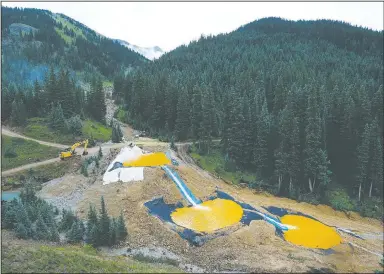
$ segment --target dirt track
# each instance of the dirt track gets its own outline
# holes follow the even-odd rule
[[[12,137],[22,138],[27,140],[31,140],[39,143],[43,145],[52,146],[50,147],[55,147],[59,148],[64,149],[68,147],[68,145],[59,144],[55,143],[47,142],[31,138],[14,132],[7,129],[3,127],[1,131],[2,131],[2,134]]]

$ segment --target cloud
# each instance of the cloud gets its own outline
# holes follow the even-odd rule
[[[261,18],[273,16],[294,20],[305,20],[328,19],[344,21],[355,25],[367,27],[376,30],[383,30],[383,3],[377,2],[3,2],[4,6],[30,7],[44,9],[57,13],[62,13],[77,20],[98,32],[108,37],[121,39],[137,45],[145,47],[157,45],[168,51],[173,49],[182,44],[188,43],[204,34],[215,34],[230,32],[245,24]]]

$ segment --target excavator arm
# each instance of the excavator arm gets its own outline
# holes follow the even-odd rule
[[[87,140],[83,141],[84,147],[83,155],[87,155],[88,153],[87,149],[88,143],[88,139],[85,139]]]
[[[72,145],[69,151],[62,151],[60,154],[60,159],[64,160],[63,159],[71,157],[76,154],[75,149],[80,146],[83,145],[84,145],[84,148],[83,155],[87,155],[88,153],[87,149],[88,143],[88,139],[85,140],[81,142],[78,142]]]

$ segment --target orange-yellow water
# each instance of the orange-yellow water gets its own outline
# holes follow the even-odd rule
[[[155,166],[159,166],[164,165],[172,163],[171,162],[166,156],[163,152],[154,152],[156,153],[144,154],[142,155],[138,158],[134,160],[126,162],[125,161],[123,165],[126,167],[136,167]]]
[[[196,206],[180,208],[176,209],[171,215],[172,220],[178,225],[199,232],[210,232],[236,224],[241,220],[243,213],[242,207],[235,202],[230,200],[220,199],[208,200]]]
[[[286,215],[281,218],[281,223],[297,227],[297,229],[291,229],[284,232],[284,238],[288,241],[294,244],[307,247],[312,248],[328,249],[340,244],[342,240],[340,236],[334,228],[325,225],[317,221],[307,217],[296,215]]]

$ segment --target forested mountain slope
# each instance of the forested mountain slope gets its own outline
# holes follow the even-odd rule
[[[34,80],[42,81],[50,66],[54,67],[56,71],[60,69],[68,69],[77,80],[84,80],[88,82],[95,75],[102,77],[109,78],[120,72],[124,72],[133,67],[139,66],[148,61],[144,57],[110,39],[98,34],[84,25],[62,14],[56,14],[46,10],[12,8],[2,7],[2,75],[3,85],[15,84],[19,86],[27,86],[33,84]]]
[[[105,121],[106,110],[104,90],[116,74],[129,72],[149,61],[142,56],[111,39],[106,38],[78,22],[62,14],[52,13],[46,10],[11,8],[2,7],[2,122],[13,127],[17,127],[20,132],[30,137],[50,141],[58,141],[70,144],[79,139],[88,138],[106,142],[110,137],[110,130],[106,128]],[[102,123],[95,123],[95,120]]]
[[[352,26],[344,23],[324,20],[318,21],[288,21],[277,18],[265,18],[241,27],[234,32],[213,37],[202,37],[186,46],[182,46],[126,77],[117,77],[114,84],[117,97],[125,102],[126,121],[164,137],[174,137],[179,140],[192,139],[200,141],[200,153],[210,153],[211,139],[221,137],[223,156],[226,160],[226,169],[247,170],[258,174],[258,180],[264,180],[275,186],[278,194],[294,197],[309,193],[321,195],[332,185],[341,184],[357,199],[374,196],[382,196],[383,184],[382,138],[383,126],[383,33]]]

